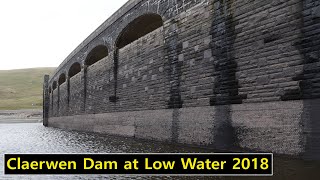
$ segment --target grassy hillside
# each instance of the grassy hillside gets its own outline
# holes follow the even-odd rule
[[[8,70],[0,70],[0,110],[6,110],[29,109],[38,109],[42,108],[42,96],[43,78],[44,74],[51,74],[55,68],[34,68],[32,69]]]

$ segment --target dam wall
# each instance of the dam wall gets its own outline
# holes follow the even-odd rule
[[[199,145],[219,150],[237,150],[265,152],[298,156],[303,158],[320,159],[320,16],[320,2],[315,0],[256,0],[252,1],[232,0],[130,0],[107,20],[75,49],[61,64],[50,79],[46,78],[44,84],[45,113],[44,121],[46,126],[75,130],[186,144]]]

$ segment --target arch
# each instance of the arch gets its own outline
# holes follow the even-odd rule
[[[60,75],[58,82],[59,86],[65,82],[66,82],[66,75],[64,73]]]
[[[87,57],[85,61],[85,65],[91,66],[91,65],[108,56],[108,50],[107,46],[103,45],[99,45],[97,46],[91,50]]]
[[[70,78],[74,76],[80,72],[81,72],[81,67],[80,63],[77,62],[73,64],[70,68],[68,73],[69,77]]]
[[[163,26],[163,20],[161,16],[157,14],[145,14],[140,16],[128,24],[123,30],[120,34],[116,42],[116,47],[120,49],[151,32],[162,26]]]
[[[163,26],[163,21],[162,17],[158,14],[152,13],[148,13],[140,16],[136,18],[127,25],[121,32],[115,42],[114,61],[114,79],[113,81],[114,85],[114,90],[113,95],[109,97],[109,101],[112,102],[116,102],[119,98],[118,96],[117,98],[118,80],[118,75],[119,57],[120,49],[121,49],[129,44],[146,35]]]
[[[57,87],[57,81],[54,81],[52,86],[53,90],[54,91]]]

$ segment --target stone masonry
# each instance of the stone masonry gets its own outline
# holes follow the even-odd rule
[[[320,16],[320,1],[314,0],[158,0],[130,0],[108,19],[73,51],[61,64],[49,80],[46,75],[44,85],[44,126],[125,136],[146,139],[205,146],[219,150],[239,150],[277,153],[297,156],[308,159],[320,159]]]

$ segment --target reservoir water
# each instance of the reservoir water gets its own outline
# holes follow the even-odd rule
[[[274,177],[185,177],[181,177],[159,176],[155,177],[145,176],[127,176],[123,175],[119,176],[98,175],[58,176],[8,176],[4,175],[4,154],[17,153],[104,153],[183,153],[214,152],[211,150],[195,147],[188,147],[181,145],[172,145],[164,143],[139,140],[129,138],[109,136],[105,135],[81,132],[69,131],[52,128],[47,128],[38,123],[33,123],[25,124],[0,124],[0,179],[73,179],[192,179],[278,179],[320,179],[320,161],[307,161],[280,156],[275,156],[274,161]]]

